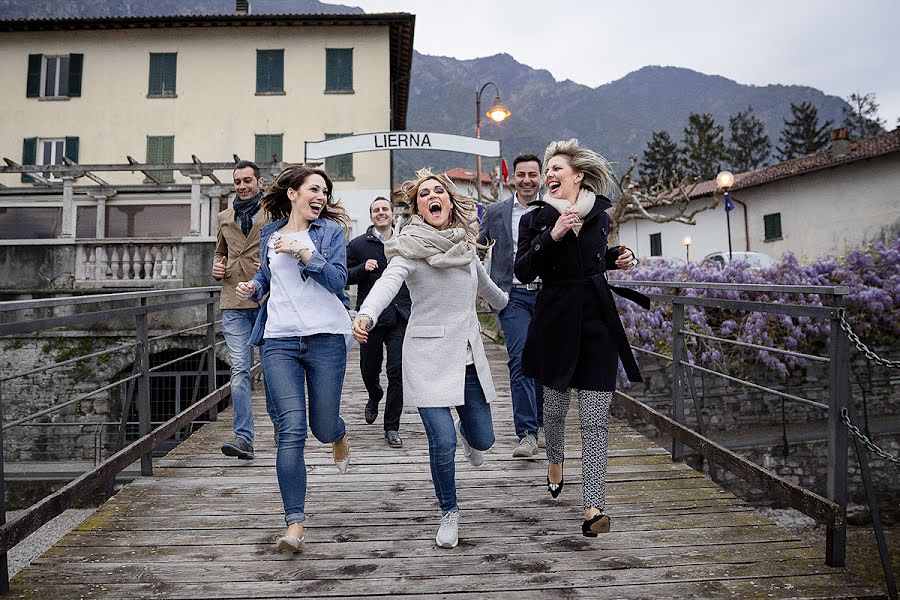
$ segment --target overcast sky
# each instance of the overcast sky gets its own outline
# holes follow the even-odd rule
[[[895,128],[900,112],[900,0],[619,0],[615,2],[603,0],[346,0],[343,4],[359,6],[367,12],[408,12],[416,15],[415,48],[422,53],[468,59],[506,52],[523,64],[548,70],[558,80],[568,79],[593,87],[607,83],[647,65],[677,66],[726,77],[743,84],[795,84],[812,86],[826,93],[846,98],[853,92],[875,92],[888,130]]]

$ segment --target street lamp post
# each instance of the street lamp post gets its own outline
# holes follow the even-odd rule
[[[686,236],[683,240],[683,244],[685,245],[686,251],[686,262],[690,264],[689,249],[689,248],[692,242],[692,240],[691,236]]]
[[[726,218],[727,227],[728,245],[729,263],[732,259],[732,248],[730,222],[730,213],[734,206],[730,198],[729,189],[734,183],[734,175],[729,171],[721,171],[716,178],[717,188],[724,190],[724,194]]]
[[[511,115],[511,112],[501,103],[499,89],[494,83],[489,81],[483,85],[476,94],[476,138],[480,138],[481,118],[481,96],[487,86],[492,85],[496,91],[496,96],[491,107],[484,115],[498,123],[504,120]],[[481,179],[481,156],[476,154],[476,179],[475,183],[477,192],[477,200],[480,204],[482,200]]]

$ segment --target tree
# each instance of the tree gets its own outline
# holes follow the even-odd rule
[[[724,127],[716,124],[711,114],[691,114],[688,119],[688,124],[684,129],[684,136],[680,150],[682,168],[684,172],[702,179],[713,179],[719,171],[725,152],[725,147],[723,137]]]
[[[771,152],[771,144],[768,136],[765,132],[765,127],[761,120],[754,115],[752,107],[748,106],[747,111],[739,112],[729,119],[730,138],[726,148],[726,158],[732,170],[736,172],[742,172],[755,169],[765,164]]]
[[[648,188],[661,181],[668,181],[678,174],[678,150],[677,146],[670,136],[667,131],[654,131],[641,159],[640,164],[640,179],[643,187]]]
[[[658,223],[673,222],[695,225],[694,216],[703,211],[717,207],[719,199],[715,193],[709,202],[691,204],[691,194],[700,181],[695,178],[689,181],[676,174],[669,181],[659,180],[647,188],[636,185],[632,178],[638,162],[637,156],[630,156],[630,165],[618,182],[622,193],[611,209],[610,214],[612,221],[610,235],[611,243],[618,241],[618,232],[621,225],[631,220],[647,220]]]
[[[830,141],[830,130],[834,121],[828,120],[820,128],[817,109],[810,102],[802,102],[798,105],[792,103],[790,108],[792,115],[792,120],[783,119],[785,126],[781,133],[779,144],[777,150],[779,159],[783,161],[813,153],[824,147]]]
[[[875,101],[876,97],[874,91],[861,96],[857,93],[852,93],[847,101],[850,106],[843,108],[844,120],[842,125],[849,129],[849,137],[856,139],[861,139],[875,136],[884,132],[885,120],[878,117],[879,104]]]

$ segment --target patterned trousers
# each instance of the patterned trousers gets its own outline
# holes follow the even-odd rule
[[[612,395],[612,391],[576,390],[578,396],[582,441],[583,508],[594,507],[604,510],[605,500],[605,485],[608,454],[608,421]],[[562,392],[544,387],[544,425],[547,455],[550,463],[561,464],[564,460],[565,426],[566,415],[569,409],[572,388]]]

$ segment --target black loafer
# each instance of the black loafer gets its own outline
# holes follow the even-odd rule
[[[389,430],[385,432],[384,436],[387,443],[390,447],[398,448],[403,446],[403,443],[400,437],[398,432],[393,430]]]
[[[558,483],[554,483],[550,481],[549,476],[549,466],[548,464],[547,487],[548,491],[552,498],[557,498],[560,494],[563,488],[564,484],[564,473],[563,475]]]
[[[590,519],[583,521],[582,526],[582,534],[586,537],[596,537],[601,533],[608,533],[610,530],[610,518],[601,512]]]
[[[367,403],[364,413],[364,417],[367,424],[373,424],[378,416],[378,409],[377,404],[373,406],[371,403]]]
[[[233,441],[225,443],[221,446],[221,450],[224,455],[232,457],[236,457],[242,460],[254,460],[254,454],[253,447],[247,441],[240,437],[236,437]]]

